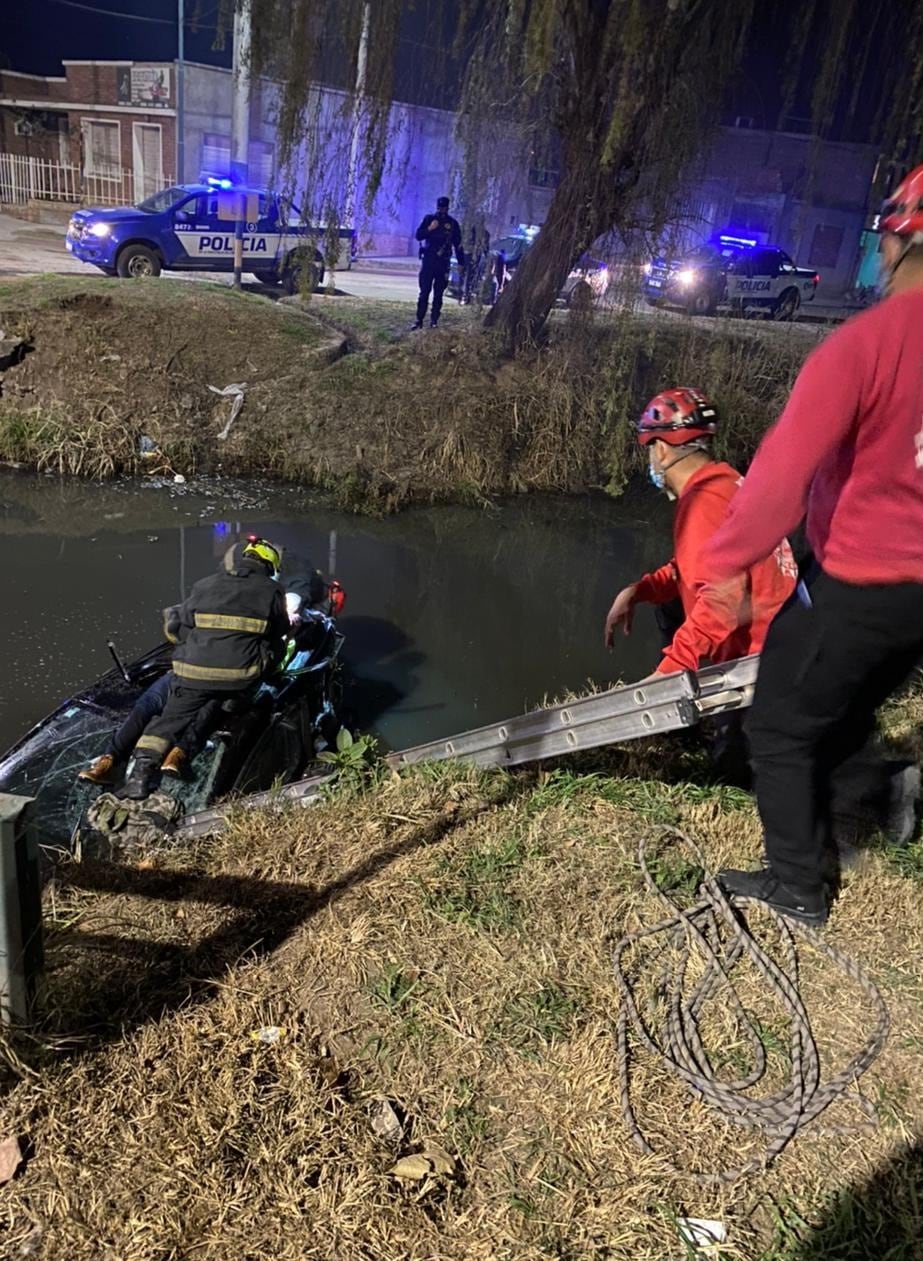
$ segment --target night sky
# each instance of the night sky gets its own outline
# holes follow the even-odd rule
[[[61,75],[61,60],[174,60],[177,52],[177,5],[175,0],[30,0],[25,4],[7,3],[0,5],[0,58],[5,66],[35,74]],[[187,0],[186,53],[187,60],[230,66],[230,39],[224,52],[213,52],[218,4],[203,0],[201,29],[195,34],[190,27],[187,13],[195,8],[195,0]]]
[[[177,49],[177,0],[25,0],[0,0],[0,64],[36,74],[61,74],[61,59],[138,60],[174,60]],[[801,0],[777,0],[759,6],[746,58],[729,91],[725,117],[731,123],[737,115],[752,117],[755,127],[771,129],[778,126],[785,69],[795,55],[805,63],[801,92],[792,112],[803,118],[810,114],[810,90],[816,64],[824,49],[815,31],[808,48],[796,52],[790,46],[790,25]],[[397,93],[402,99],[452,108],[450,85],[458,80],[436,48],[442,42],[437,29],[452,30],[458,0],[415,0],[404,21],[397,68]],[[218,0],[186,0],[186,58],[193,61],[229,67],[231,58],[230,35],[223,50],[215,50]],[[862,117],[840,131],[841,138],[867,139]],[[201,15],[198,30],[192,30],[190,18],[198,6]],[[874,97],[881,85],[871,82],[868,97]],[[873,40],[878,33],[872,21],[867,34]]]

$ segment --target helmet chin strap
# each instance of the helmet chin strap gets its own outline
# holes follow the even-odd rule
[[[706,448],[697,444],[691,444],[688,449],[678,455],[668,463],[661,466],[660,472],[662,477],[665,477],[669,470],[690,456],[696,453],[705,451]],[[664,482],[661,488],[670,501],[676,500],[678,495]]]

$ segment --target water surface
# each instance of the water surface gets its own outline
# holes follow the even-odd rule
[[[0,473],[0,531],[4,544],[4,649],[0,680],[0,749],[7,747],[54,706],[111,665],[105,642],[111,637],[128,658],[160,640],[160,608],[181,598],[195,580],[214,569],[224,550],[240,532],[260,532],[335,572],[349,594],[342,623],[350,681],[349,702],[362,726],[376,731],[390,747],[401,747],[511,716],[567,689],[646,675],[660,656],[650,610],[639,610],[634,632],[612,655],[602,648],[602,622],[615,591],[670,555],[669,507],[644,487],[625,499],[526,497],[492,509],[450,507],[414,509],[380,521],[342,514],[297,491],[252,483],[126,484],[102,486],[4,471]]]

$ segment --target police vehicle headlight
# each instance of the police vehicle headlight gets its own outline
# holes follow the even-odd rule
[[[109,224],[102,222],[93,223],[89,228],[90,234],[98,238],[105,238],[110,234],[111,228]]]
[[[677,280],[680,285],[684,287],[688,287],[694,283],[698,276],[697,272],[693,269],[686,268],[680,271],[677,276]]]

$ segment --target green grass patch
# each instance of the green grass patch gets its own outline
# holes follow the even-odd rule
[[[521,924],[522,911],[519,899],[510,891],[509,884],[525,863],[540,856],[543,852],[519,830],[505,837],[487,842],[438,861],[434,886],[425,888],[425,903],[439,918],[462,923],[485,932],[508,932]]]
[[[554,1041],[573,1036],[582,1009],[575,997],[556,982],[549,982],[536,989],[526,990],[517,995],[508,1003],[501,1016],[496,1029],[496,1040],[527,1055],[537,1056],[541,1049]]]

